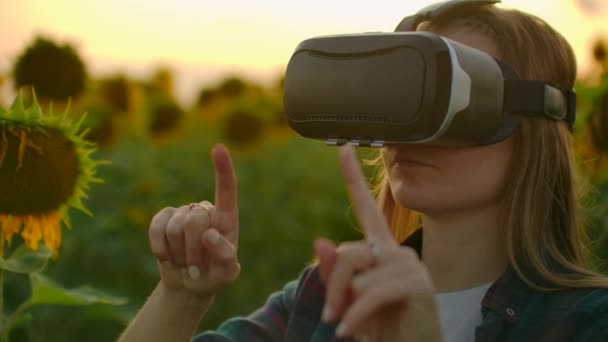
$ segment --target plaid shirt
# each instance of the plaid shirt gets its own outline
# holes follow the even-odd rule
[[[476,342],[497,341],[533,341],[537,342],[580,341],[608,341],[608,289],[589,288],[585,289],[571,289],[554,292],[539,292],[531,288],[518,278],[512,269],[508,268],[504,274],[490,287],[483,299],[481,306],[483,321],[476,329]],[[324,300],[325,289],[320,279],[317,265],[309,265],[301,274],[300,278],[286,284],[283,289],[270,295],[265,306],[248,316],[231,318],[222,324],[216,331],[202,333],[194,338],[192,342],[239,341],[255,342],[260,341],[287,341],[292,342],[305,341],[309,342],[349,341],[353,339],[339,339],[334,336],[337,323],[323,323],[320,318]],[[420,251],[422,236],[420,230],[403,243]]]

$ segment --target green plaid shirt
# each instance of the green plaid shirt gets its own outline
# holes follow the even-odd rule
[[[599,341],[608,342],[608,289],[593,288],[564,290],[555,292],[539,292],[531,288],[518,278],[512,269],[508,268],[504,274],[490,287],[483,299],[481,306],[483,321],[476,329],[476,342],[499,341],[532,341],[536,342],[581,341]],[[325,289],[319,277],[318,267],[310,264],[301,274],[298,280],[287,283],[282,290],[271,294],[264,306],[248,316],[231,318],[222,324],[216,331],[203,333],[194,337],[193,342],[245,341],[249,342],[264,341],[312,342],[351,341],[351,339],[337,339],[334,334],[337,323],[329,324],[322,322],[320,318],[324,300]],[[422,235],[420,230],[404,243],[420,251]]]

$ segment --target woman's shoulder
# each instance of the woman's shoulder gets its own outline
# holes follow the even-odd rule
[[[583,312],[591,311],[591,312],[596,313],[603,312],[608,313],[608,288],[598,287],[587,287],[583,288],[575,288],[546,292],[537,295],[544,303],[555,303],[555,305],[566,306],[573,310]]]
[[[579,289],[567,290],[564,299],[560,300],[560,305],[565,308],[564,310],[570,313],[570,319],[575,322],[580,336],[586,336],[590,339],[582,338],[579,340],[597,340],[601,335],[601,340],[605,341],[608,340],[608,288],[581,288]]]
[[[595,341],[601,336],[602,341],[608,341],[608,288],[590,288],[575,288],[546,292],[534,292],[528,304],[527,319],[522,320],[534,323],[534,330],[541,329],[547,334],[552,334],[556,336],[571,336],[573,340]]]
[[[597,288],[583,288],[569,291],[574,299],[574,303],[576,310],[582,314],[586,314],[591,318],[601,314],[606,319],[608,319],[608,288]]]
[[[577,320],[586,320],[593,319],[599,315],[608,318],[608,288],[596,287],[585,287],[583,288],[572,288],[548,291],[539,291],[530,289],[529,295],[527,299],[526,311],[530,311],[536,314],[545,313],[541,315],[547,317],[577,318]]]

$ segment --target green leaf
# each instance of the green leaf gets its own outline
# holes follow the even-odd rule
[[[38,250],[34,251],[27,248],[23,245],[21,245],[14,251],[8,259],[0,258],[0,268],[1,268],[10,272],[19,273],[30,273],[39,272],[45,269],[52,254],[50,250],[44,246],[41,246]]]
[[[48,305],[82,306],[94,304],[104,304],[121,305],[126,303],[126,299],[110,295],[92,287],[88,286],[82,286],[75,289],[66,289],[61,286],[50,279],[38,273],[32,273],[30,276],[32,291],[31,297],[26,301],[21,303],[17,309],[8,317],[3,335],[0,338],[1,341],[8,340],[8,332],[26,320],[31,316],[31,308],[35,306]]]
[[[50,279],[35,273],[30,275],[32,287],[32,295],[29,300],[30,305],[58,305],[81,306],[95,304],[123,305],[128,301],[124,298],[113,296],[87,285],[72,289],[66,289],[61,286]]]

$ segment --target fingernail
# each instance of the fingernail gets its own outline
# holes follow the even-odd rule
[[[190,277],[190,278],[195,280],[199,278],[200,276],[200,271],[198,267],[193,265],[192,265],[188,267],[188,273]]]
[[[326,322],[328,322],[332,319],[333,315],[333,312],[331,308],[327,303],[324,307],[322,315],[322,320]]]
[[[336,329],[336,336],[341,337],[345,337],[347,330],[346,332],[347,327],[346,326],[343,322],[339,324]]]
[[[211,230],[207,235],[207,239],[210,243],[214,245],[218,243],[220,238],[219,233],[215,230]]]

